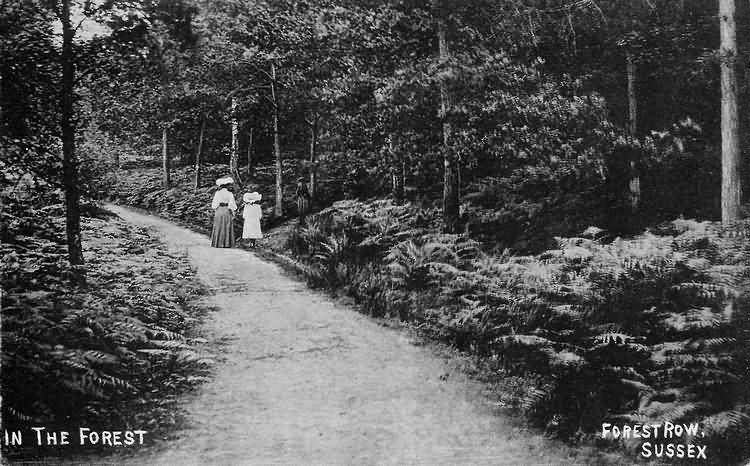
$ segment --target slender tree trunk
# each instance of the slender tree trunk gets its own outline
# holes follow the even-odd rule
[[[310,178],[309,182],[310,186],[311,204],[315,202],[317,191],[317,149],[318,127],[318,117],[316,114],[310,124],[311,137],[310,144]]]
[[[628,51],[626,54],[627,82],[628,104],[628,130],[631,137],[635,138],[637,133],[637,110],[636,81],[636,64],[632,52]]]
[[[632,52],[626,51],[626,57],[627,79],[628,107],[628,131],[630,136],[634,141],[637,136],[637,106],[636,83],[636,64]],[[639,205],[641,197],[640,178],[638,171],[637,150],[631,150],[632,157],[629,163],[630,173],[629,188],[629,192],[631,208],[636,210]]]
[[[276,88],[276,69],[273,60],[271,63],[271,86],[273,109],[273,131],[275,162],[275,205],[274,214],[280,218],[283,214],[283,198],[282,175],[282,162],[279,135],[279,127],[278,123],[279,117],[279,106]]]
[[[401,186],[400,193],[402,202],[406,202],[406,189],[407,177],[406,179],[407,172],[407,168],[406,159],[402,152],[399,158],[400,160],[400,165],[401,171],[400,169]]]
[[[249,130],[248,138],[247,155],[247,167],[246,171],[248,179],[251,179],[253,174],[253,143],[254,129],[251,127]]]
[[[735,0],[719,0],[721,76],[721,121],[722,143],[722,224],[728,224],[740,218],[741,189],[739,132],[737,82],[735,67],[737,52],[735,14]]]
[[[459,153],[455,158],[456,168],[455,166],[456,176],[456,192],[459,200],[461,195],[462,181],[462,166],[463,166],[461,153]]]
[[[390,157],[392,161],[392,194],[395,204],[400,205],[404,202],[404,165],[403,157],[400,152],[397,158],[394,153],[392,140],[389,137],[388,145]]]
[[[83,258],[80,225],[80,196],[78,174],[78,160],[75,145],[75,124],[73,112],[75,73],[73,42],[75,31],[71,24],[70,0],[62,0],[62,23],[63,39],[61,55],[62,81],[60,100],[61,108],[61,129],[63,156],[63,169],[66,209],[66,231],[69,261],[71,265],[83,265]],[[84,278],[80,270],[77,279],[82,281]]]
[[[242,182],[239,170],[239,125],[237,117],[237,102],[236,97],[232,97],[231,106],[231,144],[230,159],[229,163],[230,173],[234,180],[235,186],[241,186]]]
[[[168,149],[168,130],[165,126],[162,131],[162,154],[163,176],[163,180],[165,187],[169,188],[170,184],[170,163]]]
[[[440,84],[441,107],[440,114],[443,121],[444,186],[443,199],[443,229],[449,233],[457,233],[459,226],[459,205],[458,178],[456,158],[451,143],[451,125],[448,119],[451,105],[449,92],[444,78]],[[446,25],[444,21],[440,21],[438,27],[439,57],[441,64],[446,64],[449,58],[449,53],[446,35]]]
[[[201,177],[201,159],[203,148],[204,135],[205,131],[206,124],[206,120],[205,116],[202,116],[197,149],[196,151],[195,164],[194,186],[194,190],[200,189]]]

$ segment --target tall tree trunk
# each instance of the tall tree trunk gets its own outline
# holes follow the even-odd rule
[[[194,190],[200,189],[201,177],[201,159],[203,148],[204,135],[205,131],[206,123],[206,117],[203,115],[201,118],[201,123],[198,142],[196,153],[195,161],[194,180]]]
[[[449,233],[457,233],[459,228],[459,202],[457,166],[455,154],[451,145],[451,125],[448,119],[451,106],[450,98],[445,77],[440,82],[440,91],[441,103],[440,114],[443,121],[443,160],[444,164],[443,203],[443,229]],[[442,65],[448,62],[449,53],[446,35],[446,23],[441,20],[438,25],[439,58]]]
[[[275,205],[274,214],[280,218],[283,214],[283,199],[282,176],[282,162],[279,135],[279,128],[278,124],[279,116],[279,105],[276,87],[276,69],[273,60],[271,63],[271,86],[273,110],[273,131],[275,162]]]
[[[637,110],[636,81],[636,64],[632,52],[626,51],[626,58],[627,80],[628,108],[628,130],[631,137],[635,139],[637,132]]]
[[[459,153],[455,158],[456,168],[455,166],[456,176],[456,192],[459,199],[460,199],[462,184],[462,165],[463,167],[462,159],[462,155]]]
[[[71,24],[70,0],[63,0],[61,15],[63,38],[61,54],[62,82],[60,99],[61,109],[61,129],[63,156],[63,169],[66,209],[66,231],[69,261],[71,265],[83,265],[83,258],[80,225],[80,196],[78,174],[78,160],[75,145],[75,124],[73,112],[75,73],[73,42],[75,31]],[[76,279],[83,280],[83,275],[78,275]]]
[[[728,224],[740,218],[741,187],[739,133],[737,83],[735,68],[737,52],[735,14],[735,0],[719,0],[721,76],[721,121],[722,143],[722,224]]]
[[[395,204],[400,205],[404,202],[404,167],[405,165],[401,151],[397,158],[394,153],[392,140],[389,137],[388,145],[389,155],[392,161],[392,194]]]
[[[229,163],[230,173],[234,180],[235,186],[241,186],[242,182],[239,170],[239,125],[237,115],[237,102],[236,97],[232,97],[231,104],[231,144],[230,159]]]
[[[317,149],[318,127],[318,117],[316,114],[310,124],[311,137],[310,144],[310,181],[309,179],[310,187],[311,203],[314,203],[316,199],[317,189]]]
[[[251,179],[253,174],[253,144],[254,128],[250,127],[248,136],[247,157],[247,167],[246,172],[249,180]]]
[[[636,64],[632,52],[626,51],[627,82],[628,106],[628,133],[633,141],[637,136],[637,107],[636,84]],[[641,197],[640,178],[638,170],[637,150],[632,150],[629,165],[630,170],[629,193],[631,208],[636,210],[639,205]]]
[[[402,202],[406,201],[406,184],[407,180],[406,178],[407,172],[407,168],[406,159],[402,152],[399,157],[400,167],[400,171],[401,185],[400,194]]]
[[[163,176],[163,180],[165,187],[169,188],[170,184],[170,163],[168,149],[168,130],[165,126],[162,131],[162,156]]]

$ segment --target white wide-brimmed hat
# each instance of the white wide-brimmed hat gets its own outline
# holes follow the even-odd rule
[[[234,179],[230,176],[225,176],[227,177],[223,177],[216,180],[216,185],[218,186],[222,186],[228,184],[232,184]]]
[[[251,192],[253,193],[245,193],[243,196],[243,202],[245,203],[249,203],[256,202],[261,200],[262,196],[260,193],[256,192]]]

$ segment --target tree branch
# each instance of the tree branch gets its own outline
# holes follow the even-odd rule
[[[272,98],[266,95],[266,96],[263,97],[275,108],[277,104],[276,103]]]

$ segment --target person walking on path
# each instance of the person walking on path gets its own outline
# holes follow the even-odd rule
[[[234,234],[233,221],[234,212],[238,209],[232,192],[227,189],[233,182],[232,177],[225,177],[216,180],[216,185],[221,188],[215,193],[211,207],[215,210],[211,239],[212,247],[221,248],[230,248],[234,246],[235,238]]]
[[[300,225],[304,224],[306,216],[310,208],[310,204],[311,198],[309,191],[306,184],[304,178],[299,178],[298,181],[295,194],[296,198],[299,221]]]
[[[242,235],[242,240],[249,239],[250,247],[255,248],[256,246],[256,240],[262,239],[262,235],[260,221],[262,217],[262,209],[258,203],[261,199],[262,195],[256,192],[244,194],[243,198],[244,206],[242,213],[244,220]]]

